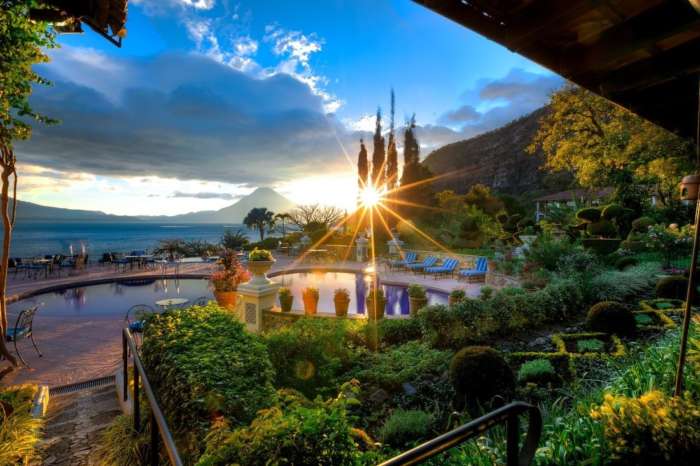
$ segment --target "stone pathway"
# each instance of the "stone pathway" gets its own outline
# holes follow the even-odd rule
[[[99,464],[95,458],[95,450],[98,444],[99,435],[117,415],[121,414],[118,403],[115,385],[111,384],[106,386],[78,391],[70,394],[60,395],[53,395],[50,400],[44,432],[44,438],[40,446],[42,465],[67,466],[90,466]]]

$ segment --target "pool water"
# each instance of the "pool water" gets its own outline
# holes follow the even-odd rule
[[[23,309],[32,306],[39,305],[40,314],[71,317],[83,316],[92,318],[124,316],[129,308],[138,304],[145,304],[157,309],[155,302],[163,299],[174,298],[184,298],[192,302],[200,297],[214,298],[206,279],[146,279],[126,282],[116,282],[79,287],[67,288],[60,291],[44,293],[18,301],[9,305],[9,314],[14,318]],[[311,286],[319,289],[319,312],[334,313],[333,297],[335,289],[344,288],[350,292],[349,314],[365,314],[365,298],[371,282],[370,276],[360,274],[341,272],[311,272],[279,275],[272,279],[289,288],[294,296],[293,310],[303,311],[302,289]],[[387,299],[385,311],[386,315],[407,315],[409,311],[407,288],[403,286],[383,284],[382,288]],[[429,304],[445,304],[449,296],[443,292],[427,290]]]
[[[319,288],[319,299],[318,308],[319,312],[333,313],[335,309],[333,299],[334,291],[339,288],[346,288],[350,293],[349,314],[365,314],[365,301],[372,279],[370,275],[342,272],[305,272],[280,275],[273,277],[273,280],[289,288],[294,298],[292,310],[303,310],[302,290],[308,286]],[[387,300],[385,311],[386,315],[409,315],[409,302],[407,290],[405,286],[386,284],[380,284]],[[429,304],[446,304],[448,300],[448,293],[428,289],[427,294]]]

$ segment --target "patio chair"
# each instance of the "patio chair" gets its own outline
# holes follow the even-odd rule
[[[470,269],[463,269],[459,271],[459,276],[465,278],[471,282],[476,282],[485,281],[486,274],[488,267],[488,262],[486,257],[479,257],[476,262],[475,267]]]
[[[405,266],[406,269],[415,272],[419,272],[424,270],[425,268],[432,267],[437,263],[438,259],[436,256],[427,256],[421,263],[417,263],[411,264]]]
[[[17,344],[18,340],[22,338],[29,338],[40,358],[42,354],[38,348],[33,337],[33,323],[34,317],[38,309],[38,305],[33,307],[22,310],[18,316],[14,327],[7,329],[5,337],[6,341],[13,342],[16,354],[26,367],[30,367],[21,355],[18,349]]]
[[[192,301],[192,305],[197,306],[206,306],[211,300],[211,298],[205,296],[201,296]]]
[[[118,272],[121,266],[123,272],[126,270],[127,266],[130,266],[130,260],[120,255],[113,255],[112,258],[112,262],[111,262],[115,267],[115,268]]]
[[[142,333],[144,326],[144,321],[147,315],[155,313],[155,310],[151,306],[143,304],[139,304],[131,307],[127,312],[125,316],[125,321],[127,322],[127,326],[132,333]],[[135,319],[132,322],[131,318]]]
[[[459,263],[459,260],[454,258],[448,258],[443,261],[442,265],[438,266],[428,267],[423,270],[424,274],[430,274],[434,275],[436,280],[440,276],[444,275],[448,275],[453,276],[456,269]]]
[[[388,263],[390,270],[395,268],[400,269],[406,267],[407,265],[416,263],[417,259],[417,252],[408,252],[402,255],[403,259],[394,260],[390,260]]]

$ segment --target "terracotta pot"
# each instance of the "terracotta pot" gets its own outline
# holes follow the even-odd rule
[[[350,298],[344,295],[334,295],[335,312],[337,317],[343,317],[347,316],[350,300]]]
[[[253,277],[249,283],[256,285],[263,285],[271,283],[266,276],[267,271],[271,268],[275,261],[273,260],[271,261],[248,261],[247,267],[253,275]]]
[[[232,310],[234,309],[237,301],[237,291],[216,291],[216,289],[213,293],[217,302],[219,306]]]
[[[280,296],[279,298],[281,310],[283,312],[290,312],[293,304],[294,296],[290,295],[285,297],[284,296]]]
[[[374,300],[368,297],[366,300],[366,308],[368,319],[373,320],[378,320],[383,318],[385,313],[386,302],[386,298],[376,298],[376,310],[373,304],[375,304]]]
[[[317,314],[317,308],[319,297],[311,293],[302,293],[302,297],[304,305],[305,315],[313,315]]]
[[[428,301],[427,297],[421,297],[423,298],[415,297],[409,297],[409,311],[411,316],[415,316],[419,309],[426,306]]]

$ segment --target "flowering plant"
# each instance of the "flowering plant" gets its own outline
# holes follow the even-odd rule
[[[247,269],[241,266],[236,257],[235,253],[231,252],[227,252],[222,258],[223,269],[217,271],[212,274],[209,279],[211,284],[215,291],[236,291],[239,284],[247,282],[251,276]]]
[[[259,249],[256,247],[250,252],[248,257],[249,261],[272,261],[273,259],[272,253],[268,250],[264,249]]]

